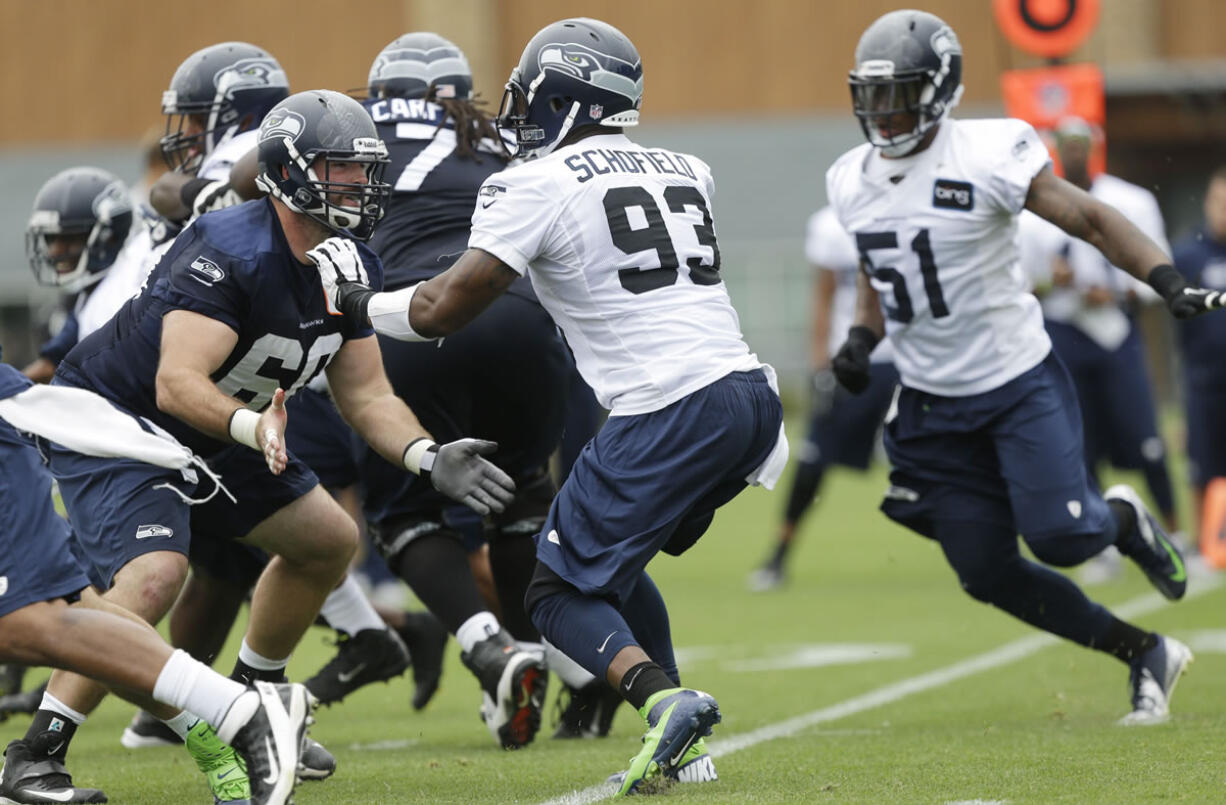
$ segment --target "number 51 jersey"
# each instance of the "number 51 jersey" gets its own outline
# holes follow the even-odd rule
[[[1040,363],[1051,349],[1037,299],[1030,294],[1016,244],[1016,217],[1023,209],[1032,179],[1050,162],[1046,148],[1031,125],[1017,119],[945,120],[929,148],[914,156],[886,160],[867,142],[843,155],[827,172],[827,195],[843,226],[854,236],[862,265],[879,297],[903,385],[941,396],[968,396],[995,389]]]
[[[708,166],[693,156],[639,146],[621,134],[595,135],[488,177],[478,194],[468,246],[490,253],[521,274],[529,272],[540,301],[563,332],[574,353],[578,369],[602,405],[616,416],[656,411],[734,371],[752,370],[761,366],[742,338],[738,318],[719,275],[720,257],[711,212],[713,182]]]

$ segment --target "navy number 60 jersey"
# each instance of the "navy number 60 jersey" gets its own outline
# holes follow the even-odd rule
[[[56,381],[93,390],[115,403],[161,426],[198,454],[207,456],[226,445],[157,409],[155,385],[163,316],[175,309],[189,310],[224,323],[238,334],[238,342],[212,378],[220,390],[258,411],[267,407],[277,387],[292,395],[322,370],[346,339],[372,336],[370,327],[356,327],[328,313],[316,267],[299,263],[290,251],[271,201],[264,199],[205,215],[184,230],[150,275],[141,294],[128,301],[112,320],[79,343],[60,364]],[[357,244],[373,287],[381,289],[383,278],[380,261],[365,245]]]

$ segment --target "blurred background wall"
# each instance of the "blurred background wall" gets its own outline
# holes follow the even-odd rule
[[[875,17],[898,6],[885,0],[548,0],[366,0],[360,4],[302,0],[219,0],[193,5],[132,0],[0,0],[0,28],[9,34],[0,56],[0,181],[0,339],[7,362],[22,363],[37,343],[31,330],[54,295],[35,285],[23,257],[23,230],[34,193],[46,177],[71,164],[98,164],[135,183],[143,171],[141,143],[162,134],[159,99],[177,65],[197,48],[233,38],[253,42],[272,52],[286,69],[293,90],[362,88],[374,54],[395,37],[410,30],[435,30],[460,44],[473,65],[478,91],[496,106],[506,77],[532,33],[558,18],[581,15],[597,16],[621,28],[638,45],[645,67],[644,123],[634,137],[643,141],[696,154],[712,165],[717,181],[715,217],[723,254],[723,273],[752,346],[795,383],[806,370],[810,275],[801,252],[804,220],[825,201],[824,170],[839,154],[863,139],[850,112],[845,78],[859,34]],[[1096,62],[1106,74],[1108,169],[1157,193],[1173,237],[1195,224],[1207,174],[1226,158],[1226,4],[1219,0],[1101,0],[1102,14],[1094,32],[1070,60]],[[1043,64],[1013,48],[999,31],[988,0],[931,0],[920,5],[953,25],[964,47],[966,92],[959,117],[1001,115],[999,76],[1003,70]],[[1058,13],[1061,0],[1027,0],[1037,13]]]

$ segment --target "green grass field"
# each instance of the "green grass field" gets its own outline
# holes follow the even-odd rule
[[[867,475],[833,473],[802,535],[787,588],[759,596],[746,591],[745,576],[763,555],[785,492],[748,491],[721,512],[709,534],[683,558],[660,557],[650,568],[670,605],[675,645],[682,651],[684,682],[715,694],[725,715],[712,740],[720,781],[672,788],[666,801],[760,803],[1121,803],[1226,801],[1226,768],[1220,759],[1226,737],[1226,592],[1209,582],[1177,605],[1158,604],[1139,572],[1130,567],[1122,580],[1092,589],[1092,596],[1110,606],[1139,599],[1137,623],[1189,641],[1199,657],[1179,687],[1169,725],[1126,729],[1113,723],[1129,709],[1126,668],[1111,658],[1069,644],[1025,645],[995,667],[944,683],[900,688],[897,683],[948,669],[1037,632],[964,596],[934,545],[894,526],[875,510],[885,471]],[[637,715],[624,706],[605,741],[560,742],[549,739],[555,679],[541,737],[524,751],[508,754],[497,748],[477,716],[479,693],[451,642],[443,688],[423,714],[408,708],[409,681],[365,688],[342,705],[321,711],[312,733],[339,757],[334,779],[298,787],[298,803],[538,803],[584,790],[569,801],[596,801],[590,790],[635,753],[640,732]],[[110,699],[77,734],[69,762],[79,784],[99,786],[120,803],[208,802],[208,792],[182,749],[124,750],[117,741],[132,709]],[[312,630],[293,659],[290,676],[304,679],[330,656],[324,630]],[[739,748],[737,737],[827,708],[797,732]],[[868,661],[818,664],[830,644],[861,648]],[[0,725],[4,741],[22,735],[25,718]],[[233,643],[218,665],[228,672],[236,647]],[[863,698],[883,689],[880,704]]]

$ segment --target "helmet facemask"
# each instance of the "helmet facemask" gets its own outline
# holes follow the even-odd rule
[[[279,199],[295,212],[305,215],[332,231],[364,241],[369,239],[384,214],[391,195],[391,186],[382,179],[390,161],[385,144],[377,138],[356,138],[350,150],[320,149],[301,155],[290,138],[284,138],[283,143],[289,158],[285,169],[289,174],[287,184],[298,188],[288,195],[263,172],[256,179],[262,190]],[[334,178],[335,166],[349,163],[362,165],[366,182],[345,181]],[[322,175],[316,166],[322,166]]]

